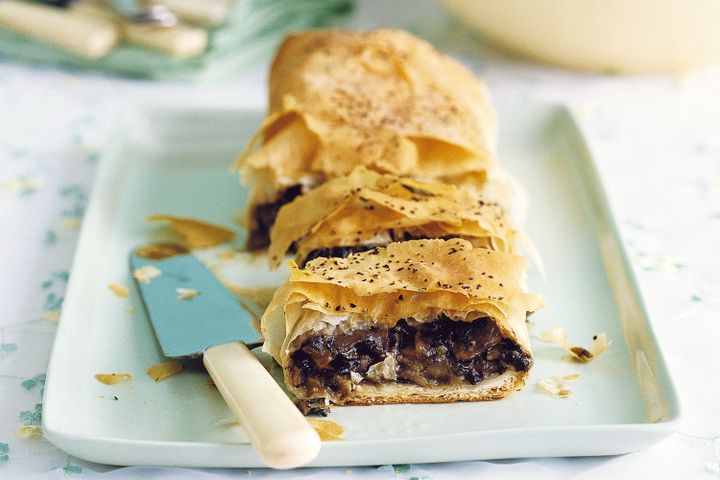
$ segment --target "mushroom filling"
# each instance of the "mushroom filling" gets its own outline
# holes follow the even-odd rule
[[[306,338],[298,349],[292,353],[289,369],[290,379],[293,386],[304,390],[307,397],[323,396],[327,392],[340,396],[348,395],[355,384],[368,382],[372,384],[393,383],[413,384],[423,387],[476,384],[501,374],[507,370],[527,371],[532,363],[531,357],[514,341],[503,337],[495,323],[489,318],[480,318],[470,322],[454,321],[442,314],[434,322],[418,323],[401,320],[393,327],[373,326],[369,328],[329,334],[313,334]]]
[[[281,207],[289,203],[304,192],[301,183],[290,187],[281,192],[276,200],[272,202],[257,205],[253,208],[252,217],[254,220],[252,228],[248,238],[247,249],[251,251],[263,250],[269,246],[270,240],[270,232]]]

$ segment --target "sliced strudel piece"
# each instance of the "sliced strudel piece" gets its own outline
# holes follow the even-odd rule
[[[338,404],[380,404],[384,403],[470,401],[496,399],[522,387],[533,362],[525,318],[544,304],[541,297],[524,289],[525,261],[518,255],[475,248],[464,239],[442,240],[435,239],[401,242],[342,258],[319,258],[311,261],[301,270],[292,264],[290,281],[277,291],[262,320],[265,350],[282,366],[287,388],[300,399],[321,399]]]
[[[344,257],[352,253],[368,250],[397,241],[432,238],[465,238],[475,246],[508,252],[514,251],[517,232],[511,220],[498,203],[487,197],[471,193],[455,186],[433,182],[422,182],[389,174],[380,174],[358,166],[350,175],[336,178],[297,198],[281,208],[271,232],[271,242],[268,254],[272,266],[278,266],[291,247],[295,250],[297,263],[302,266],[309,260],[319,257]]]
[[[379,172],[465,185],[472,189],[484,184],[490,170],[495,167],[496,119],[485,86],[468,70],[424,41],[400,30],[381,29],[370,31],[335,30],[308,31],[288,37],[279,48],[271,69],[269,83],[269,111],[265,122],[236,162],[247,184],[252,186],[248,209],[249,249],[255,250],[267,248],[269,230],[280,206],[331,177],[349,174],[358,164]]]

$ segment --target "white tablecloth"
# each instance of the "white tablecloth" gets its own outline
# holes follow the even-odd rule
[[[486,47],[433,4],[377,1],[363,2],[349,23],[356,26],[397,25],[421,34],[483,75],[495,98],[567,102],[577,113],[596,157],[653,322],[680,393],[684,416],[678,434],[642,452],[611,458],[548,459],[364,468],[313,469],[291,472],[141,468],[116,468],[91,464],[65,454],[43,439],[38,429],[45,372],[86,200],[100,153],[116,113],[134,103],[264,107],[264,66],[219,85],[199,86],[141,82],[0,62],[0,322],[0,478],[58,478],[68,476],[123,478],[221,478],[243,476],[262,478],[385,478],[392,479],[513,478],[526,475],[535,478],[716,478],[720,471],[720,243],[720,69],[678,77],[656,76],[627,77],[573,73],[508,59]]]

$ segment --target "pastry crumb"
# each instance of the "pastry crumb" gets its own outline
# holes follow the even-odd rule
[[[51,310],[45,313],[42,317],[43,320],[55,323],[59,321],[61,313],[61,310],[57,309],[53,310]]]
[[[216,256],[219,259],[227,260],[234,259],[236,256],[236,252],[232,250],[224,250],[217,253]]]
[[[561,376],[553,376],[548,378],[537,380],[538,387],[547,394],[555,398],[566,398],[572,395],[573,391],[568,388],[569,384],[579,378],[580,374],[569,374]]]
[[[81,226],[82,218],[78,216],[73,216],[71,217],[66,217],[62,219],[61,224],[65,229],[72,230],[77,230]]]
[[[135,251],[135,255],[144,258],[154,260],[162,260],[177,255],[186,254],[190,251],[183,246],[169,243],[164,243],[162,244],[149,244],[138,247]]]
[[[135,307],[131,306],[127,306],[125,310],[129,313],[133,313],[135,311]]]
[[[146,373],[152,378],[156,381],[160,381],[164,379],[179,373],[184,369],[181,363],[177,361],[172,360],[170,361],[153,365],[149,367]]]
[[[40,425],[22,425],[15,430],[14,434],[20,437],[26,438],[41,437],[42,435],[42,429]]]
[[[199,294],[198,290],[183,288],[176,288],[177,295],[177,299],[180,300],[190,300],[197,297]]]
[[[344,433],[344,427],[338,423],[328,420],[313,418],[307,418],[307,420],[314,429],[316,430],[320,437],[321,441],[340,441],[345,439],[340,436]]]
[[[155,278],[161,275],[161,270],[156,267],[152,265],[146,265],[142,267],[137,269],[133,273],[134,278],[139,281],[145,284],[149,284],[153,278]]]
[[[132,376],[130,373],[113,373],[109,374],[95,374],[95,378],[100,382],[107,385],[112,385],[124,380],[131,380]]]
[[[573,359],[579,362],[584,363],[590,362],[604,352],[612,343],[612,341],[608,341],[604,332],[594,335],[590,345],[587,349],[583,347],[571,344],[568,340],[565,332],[558,324],[551,330],[540,333],[537,337],[540,340],[547,343],[554,343],[564,348],[567,352],[571,354]]]
[[[119,298],[128,298],[130,290],[126,285],[115,283],[110,283],[107,288]]]

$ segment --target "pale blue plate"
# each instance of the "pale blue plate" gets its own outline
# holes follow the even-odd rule
[[[536,362],[525,389],[496,402],[334,408],[329,418],[345,427],[344,441],[325,443],[314,465],[363,465],[522,457],[608,455],[636,451],[663,439],[677,427],[679,412],[677,397],[649,323],[592,160],[571,116],[562,107],[521,104],[500,104],[500,159],[526,186],[531,199],[526,228],[544,258],[548,281],[531,271],[530,287],[544,295],[549,307],[533,316],[533,335],[560,323],[574,342],[587,344],[594,333],[604,331],[614,344],[596,361],[582,365],[566,361],[563,349],[532,340]],[[106,289],[109,282],[132,284],[127,267],[128,249],[147,240],[146,214],[163,213],[197,217],[236,229],[232,216],[243,208],[245,193],[227,167],[262,120],[261,112],[233,111],[146,110],[134,112],[120,125],[100,167],[83,228],[48,374],[43,421],[46,438],[77,457],[110,464],[224,467],[260,467],[261,463],[217,391],[207,387],[205,373],[186,371],[157,384],[144,373],[150,365],[164,360],[135,291],[129,299],[118,299]],[[236,287],[266,286],[282,282],[283,272],[269,273],[262,259],[251,261],[244,257],[224,262],[210,250],[203,258]],[[569,399],[550,398],[537,388],[537,379],[568,373],[580,373]],[[94,380],[94,373],[130,372],[133,376],[131,383],[106,386]]]

